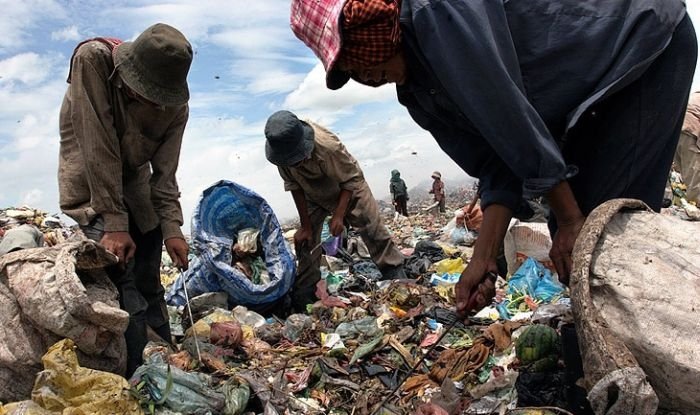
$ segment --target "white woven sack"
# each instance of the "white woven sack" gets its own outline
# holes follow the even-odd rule
[[[608,223],[593,253],[590,271],[591,298],[611,329],[627,346],[646,373],[659,398],[660,408],[674,410],[687,414],[700,414],[700,224],[681,220],[677,218],[646,211],[617,213]]]

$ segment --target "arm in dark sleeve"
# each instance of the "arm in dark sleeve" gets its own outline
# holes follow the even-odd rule
[[[150,182],[152,203],[160,221],[164,240],[176,237],[184,239],[181,229],[183,222],[182,210],[179,200],[180,194],[176,177],[183,135],[188,118],[188,108],[186,105],[168,129],[162,143],[153,156],[151,161],[152,173]]]
[[[430,2],[414,12],[413,23],[419,47],[442,85],[459,108],[473,123],[492,149],[524,184],[525,191],[542,194],[566,178],[567,168],[558,146],[538,114],[525,95],[518,60],[508,26],[502,1],[486,0],[438,0]]]
[[[88,44],[84,44],[73,58],[70,90],[72,102],[70,117],[85,165],[86,177],[90,191],[90,204],[93,209],[105,219],[105,231],[128,231],[128,213],[123,200],[122,167],[120,146],[113,120],[113,110],[110,103],[110,93],[108,89],[110,69],[105,59]]]

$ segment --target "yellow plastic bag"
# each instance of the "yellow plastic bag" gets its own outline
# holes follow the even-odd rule
[[[42,407],[30,400],[26,400],[24,401],[16,402],[5,404],[4,406],[0,405],[0,415],[57,415],[61,412],[54,412],[43,409]]]
[[[466,265],[461,257],[460,258],[450,259],[444,259],[434,264],[437,274],[450,273],[448,274],[461,273],[465,269]]]
[[[65,415],[116,414],[144,414],[138,402],[129,392],[130,385],[126,379],[114,374],[86,368],[79,366],[74,343],[71,339],[64,339],[53,345],[42,358],[45,369],[38,374],[32,393],[32,400],[45,410]]]
[[[185,333],[186,337],[192,336],[193,329],[198,338],[209,338],[211,330],[211,324],[217,322],[236,321],[233,315],[230,311],[217,308],[214,311],[198,320],[194,325],[187,329]]]

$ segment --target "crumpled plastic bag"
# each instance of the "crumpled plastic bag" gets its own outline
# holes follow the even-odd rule
[[[147,362],[136,370],[129,383],[137,389],[144,399],[154,402],[162,402],[162,405],[172,410],[186,414],[203,415],[211,413],[220,413],[225,405],[225,395],[212,387],[213,381],[210,376],[202,373],[188,373],[167,364],[162,354],[156,353],[148,357]],[[168,382],[172,382],[172,386],[168,387]]]
[[[56,415],[56,412],[48,411],[44,409],[40,406],[34,402],[30,400],[24,400],[26,401],[15,402],[4,405],[0,405],[0,415]]]
[[[383,275],[375,263],[369,260],[360,260],[351,265],[351,270],[352,274],[357,274],[361,275],[366,278],[373,281],[378,281],[383,279]]]
[[[453,244],[457,245],[462,244],[460,245],[470,246],[474,245],[478,235],[477,233],[469,230],[464,227],[456,227],[450,231],[450,240]]]
[[[441,274],[447,273],[450,274],[461,273],[466,268],[466,264],[464,262],[461,257],[460,258],[450,259],[444,259],[436,263],[435,264],[436,273]]]
[[[260,233],[260,230],[253,228],[246,228],[239,231],[237,236],[237,240],[236,244],[241,252],[252,253],[257,252],[257,239]]]
[[[38,374],[32,393],[32,401],[39,407],[55,414],[87,415],[100,413],[139,414],[143,413],[138,401],[129,392],[129,383],[122,377],[114,374],[81,367],[78,362],[78,358],[75,351],[75,343],[69,339],[64,339],[53,345],[42,358],[45,369]],[[36,414],[43,414],[37,410]]]
[[[565,291],[565,287],[557,280],[553,276],[550,270],[541,263],[532,258],[528,258],[516,272],[508,281],[508,285],[507,294],[512,294],[516,292],[526,293],[535,299],[548,303],[552,301],[555,297],[559,296]]]

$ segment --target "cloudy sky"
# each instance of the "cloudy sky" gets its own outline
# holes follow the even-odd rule
[[[282,219],[295,216],[291,195],[284,192],[276,169],[265,160],[263,128],[268,115],[280,109],[288,109],[306,118],[322,123],[337,132],[350,151],[359,161],[377,198],[386,198],[390,170],[398,168],[409,186],[427,179],[433,169],[441,170],[445,178],[466,178],[465,174],[441,151],[428,134],[415,125],[395,99],[395,90],[390,86],[374,89],[351,83],[337,92],[325,89],[323,70],[311,51],[294,37],[288,25],[289,0],[162,0],[158,1],[104,0],[0,0],[0,123],[0,207],[28,205],[54,213],[58,212],[56,173],[59,141],[58,118],[71,53],[77,42],[88,37],[108,36],[131,40],[153,23],[164,22],[179,28],[191,42],[196,53],[189,77],[191,107],[178,174],[186,223],[202,190],[217,180],[230,179],[251,188],[266,198]],[[700,0],[688,0],[688,8],[695,21],[700,21]],[[699,72],[694,87],[700,88]]]

